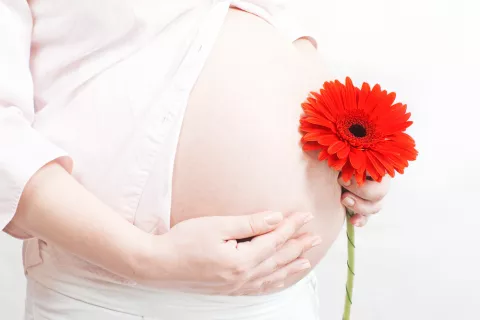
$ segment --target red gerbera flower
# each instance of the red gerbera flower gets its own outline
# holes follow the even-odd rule
[[[320,150],[318,160],[327,160],[329,166],[341,172],[342,177],[346,182],[354,176],[359,186],[364,183],[368,174],[376,181],[380,182],[387,172],[392,178],[396,172],[403,173],[409,162],[416,159],[418,153],[415,148],[415,142],[409,135],[404,132],[412,123],[409,119],[411,114],[406,112],[406,105],[399,103],[393,104],[396,96],[394,92],[382,91],[378,84],[372,88],[364,82],[361,89],[354,86],[351,79],[347,77],[345,85],[338,81],[325,82],[319,93],[313,92],[302,105],[305,114],[300,121],[300,129],[303,133],[302,142],[304,151]]]

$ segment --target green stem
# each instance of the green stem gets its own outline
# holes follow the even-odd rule
[[[344,307],[343,320],[350,320],[351,307],[352,303],[353,288],[355,273],[355,230],[353,225],[351,224],[350,219],[353,215],[353,211],[347,210],[347,233],[348,251],[348,255],[347,268],[348,266],[346,289],[345,302]]]

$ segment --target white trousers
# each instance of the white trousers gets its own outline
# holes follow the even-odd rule
[[[68,296],[60,292],[61,286],[51,289],[30,278],[28,282],[25,320],[137,320],[141,319],[152,320],[293,320],[319,320],[319,312],[318,295],[315,277],[313,273],[294,285],[278,293],[262,296],[241,296],[237,297],[225,296],[212,296],[174,292],[146,292],[140,296],[138,301],[132,301],[131,297],[126,297],[120,292],[116,294],[110,290],[107,296],[100,291],[89,289],[89,302],[82,301]]]

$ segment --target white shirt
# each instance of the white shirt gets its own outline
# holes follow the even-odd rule
[[[90,191],[125,218],[147,232],[165,232],[169,229],[172,171],[176,145],[188,96],[199,74],[229,7],[235,6],[259,16],[281,29],[293,40],[306,35],[293,21],[286,10],[284,1],[132,0],[84,0],[80,1],[50,0],[0,0],[0,229],[4,228],[14,215],[25,184],[36,171],[50,161],[57,159]],[[27,240],[24,250],[25,266],[27,270],[42,263],[42,242],[36,239]],[[88,273],[108,274],[64,253],[58,253],[64,262]],[[26,236],[16,230],[15,236]]]

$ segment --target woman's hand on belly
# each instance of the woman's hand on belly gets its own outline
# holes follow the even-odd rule
[[[259,294],[276,290],[284,286],[285,280],[288,276],[311,268],[310,262],[300,256],[321,242],[320,238],[307,233],[297,236],[298,230],[314,217],[311,213],[294,213],[287,216],[277,212],[265,212],[247,216],[225,217],[206,217],[188,220],[178,224],[167,233],[161,236],[152,236],[152,250],[141,272],[145,277],[145,283],[158,287],[212,294],[236,295]],[[164,262],[164,274],[159,278],[157,266]],[[240,242],[236,239],[254,238],[250,241]],[[160,247],[166,248],[161,253],[155,251]]]

